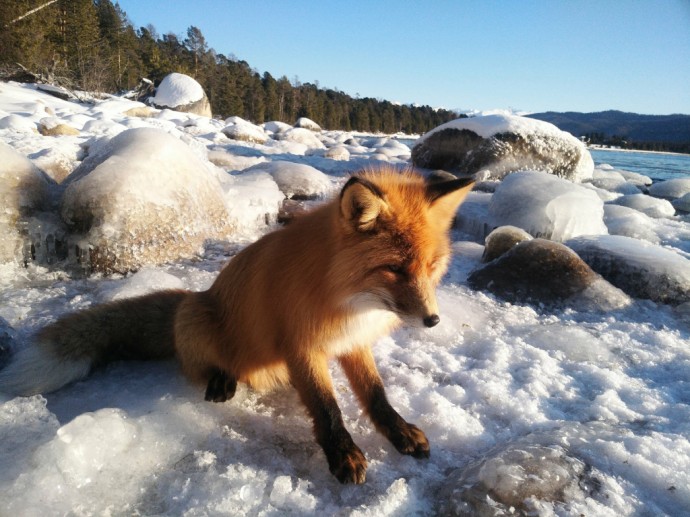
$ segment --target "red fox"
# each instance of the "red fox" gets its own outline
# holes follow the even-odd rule
[[[435,288],[448,267],[450,253],[449,230],[457,208],[472,187],[471,179],[429,180],[414,172],[383,169],[360,172],[349,179],[337,198],[301,216],[283,228],[261,238],[230,260],[207,292],[165,291],[107,304],[67,316],[39,331],[35,346],[21,348],[0,375],[0,392],[25,395],[50,391],[87,375],[92,368],[114,359],[128,358],[147,359],[176,355],[186,376],[207,386],[204,399],[219,402],[232,398],[239,381],[261,390],[290,382],[297,390],[312,420],[315,437],[326,455],[330,470],[341,483],[364,483],[367,464],[365,457],[346,430],[335,398],[327,361],[337,358],[359,400],[378,431],[388,438],[399,452],[418,458],[428,458],[430,450],[427,438],[420,429],[404,420],[389,403],[369,345],[401,324],[432,327],[439,322]]]

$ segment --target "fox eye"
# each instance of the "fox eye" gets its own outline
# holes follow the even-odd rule
[[[385,266],[386,269],[391,272],[400,275],[400,274],[404,274],[404,270],[402,266],[395,264],[390,264]]]

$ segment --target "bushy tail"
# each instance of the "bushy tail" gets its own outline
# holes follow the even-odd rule
[[[53,391],[69,383],[86,377],[93,368],[118,359],[156,359],[174,356],[174,317],[178,305],[188,293],[181,291],[164,291],[105,304],[80,312],[70,314],[39,331],[35,342],[16,351],[10,362],[0,373],[0,393],[25,396]]]

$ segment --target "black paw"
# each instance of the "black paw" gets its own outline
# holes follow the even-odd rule
[[[232,398],[236,392],[237,382],[234,376],[230,376],[225,372],[219,369],[213,371],[209,380],[205,394],[205,401],[224,402]]]

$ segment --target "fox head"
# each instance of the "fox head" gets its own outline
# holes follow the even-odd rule
[[[440,321],[435,289],[447,269],[450,258],[449,231],[457,209],[472,187],[474,181],[466,179],[453,179],[449,181],[431,181],[415,173],[393,170],[364,171],[350,178],[341,191],[339,207],[339,233],[342,237],[340,252],[335,260],[331,270],[340,281],[341,289],[348,292],[348,303],[352,310],[381,309],[395,313],[402,321],[410,325],[432,327]]]

